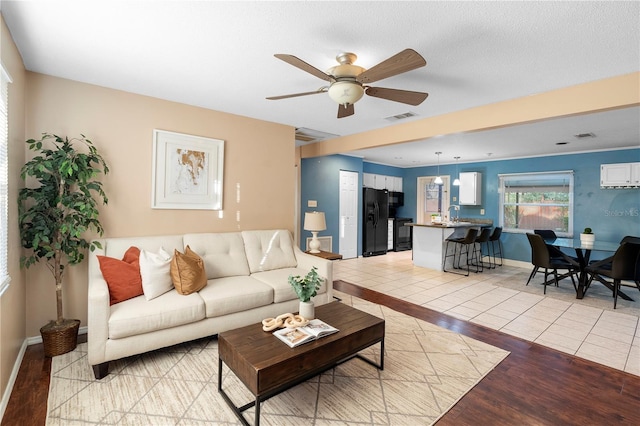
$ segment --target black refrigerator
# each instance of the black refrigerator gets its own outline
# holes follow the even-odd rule
[[[363,193],[363,257],[386,254],[388,247],[388,191],[384,190],[369,188],[364,188]]]

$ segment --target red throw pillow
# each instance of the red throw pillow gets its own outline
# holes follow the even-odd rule
[[[140,252],[139,248],[131,246],[125,253],[122,260],[117,259],[105,256],[97,256],[103,276],[108,285],[110,297],[110,305],[124,301],[143,294],[142,281],[140,273],[139,260]]]

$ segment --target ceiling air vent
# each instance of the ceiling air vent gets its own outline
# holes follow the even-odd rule
[[[590,133],[585,133],[575,134],[574,137],[578,139],[591,138],[593,138],[597,136],[593,133],[589,132]]]
[[[417,116],[417,114],[412,112],[407,112],[405,113],[388,117],[385,118],[386,120],[391,121],[396,121],[406,119],[412,117]]]
[[[300,145],[313,143],[330,139],[338,137],[338,135],[328,133],[310,129],[306,128],[296,128],[295,135],[296,145]]]

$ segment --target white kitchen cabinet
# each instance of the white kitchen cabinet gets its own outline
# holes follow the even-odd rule
[[[636,163],[631,163],[631,183],[635,186],[640,186],[640,162],[634,162]]]
[[[604,164],[601,165],[601,181],[600,183],[601,187],[636,187],[640,186],[640,163],[636,162],[637,163],[626,163]]]
[[[402,192],[402,177],[388,176],[387,178],[388,186],[387,188],[389,191]]]
[[[376,187],[375,186],[375,175],[373,174],[367,173],[363,173],[363,187],[372,188]]]
[[[460,182],[459,191],[459,205],[481,205],[482,173],[478,172],[460,172],[459,175]]]
[[[369,173],[363,173],[363,186],[378,189],[386,189],[390,191],[402,192],[402,177],[389,176]]]

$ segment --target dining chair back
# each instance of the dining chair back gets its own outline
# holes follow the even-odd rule
[[[526,284],[527,286],[540,268],[544,268],[544,288],[543,293],[546,294],[546,288],[549,283],[548,278],[549,271],[552,271],[554,279],[553,281],[557,288],[559,280],[567,277],[571,278],[575,290],[577,291],[576,283],[574,278],[574,274],[577,270],[577,266],[564,259],[556,258],[552,257],[543,237],[538,234],[526,233],[527,237],[531,247],[533,269]],[[568,272],[559,276],[557,270],[566,270]]]
[[[640,291],[640,244],[631,242],[622,242],[612,257],[591,264],[586,268],[589,278],[585,289],[589,288],[594,279],[613,289],[614,309],[616,308],[618,295],[620,290],[621,282],[624,280],[634,281]],[[611,282],[606,281],[604,277],[612,279]]]
[[[549,243],[557,238],[557,234],[553,230],[547,229],[535,229],[533,234],[538,234],[544,239],[548,249],[552,258],[564,259],[565,257],[560,248]]]
[[[536,229],[535,228],[534,233],[539,235],[543,237],[543,239],[548,240],[556,239],[557,237],[555,231],[547,229]]]

